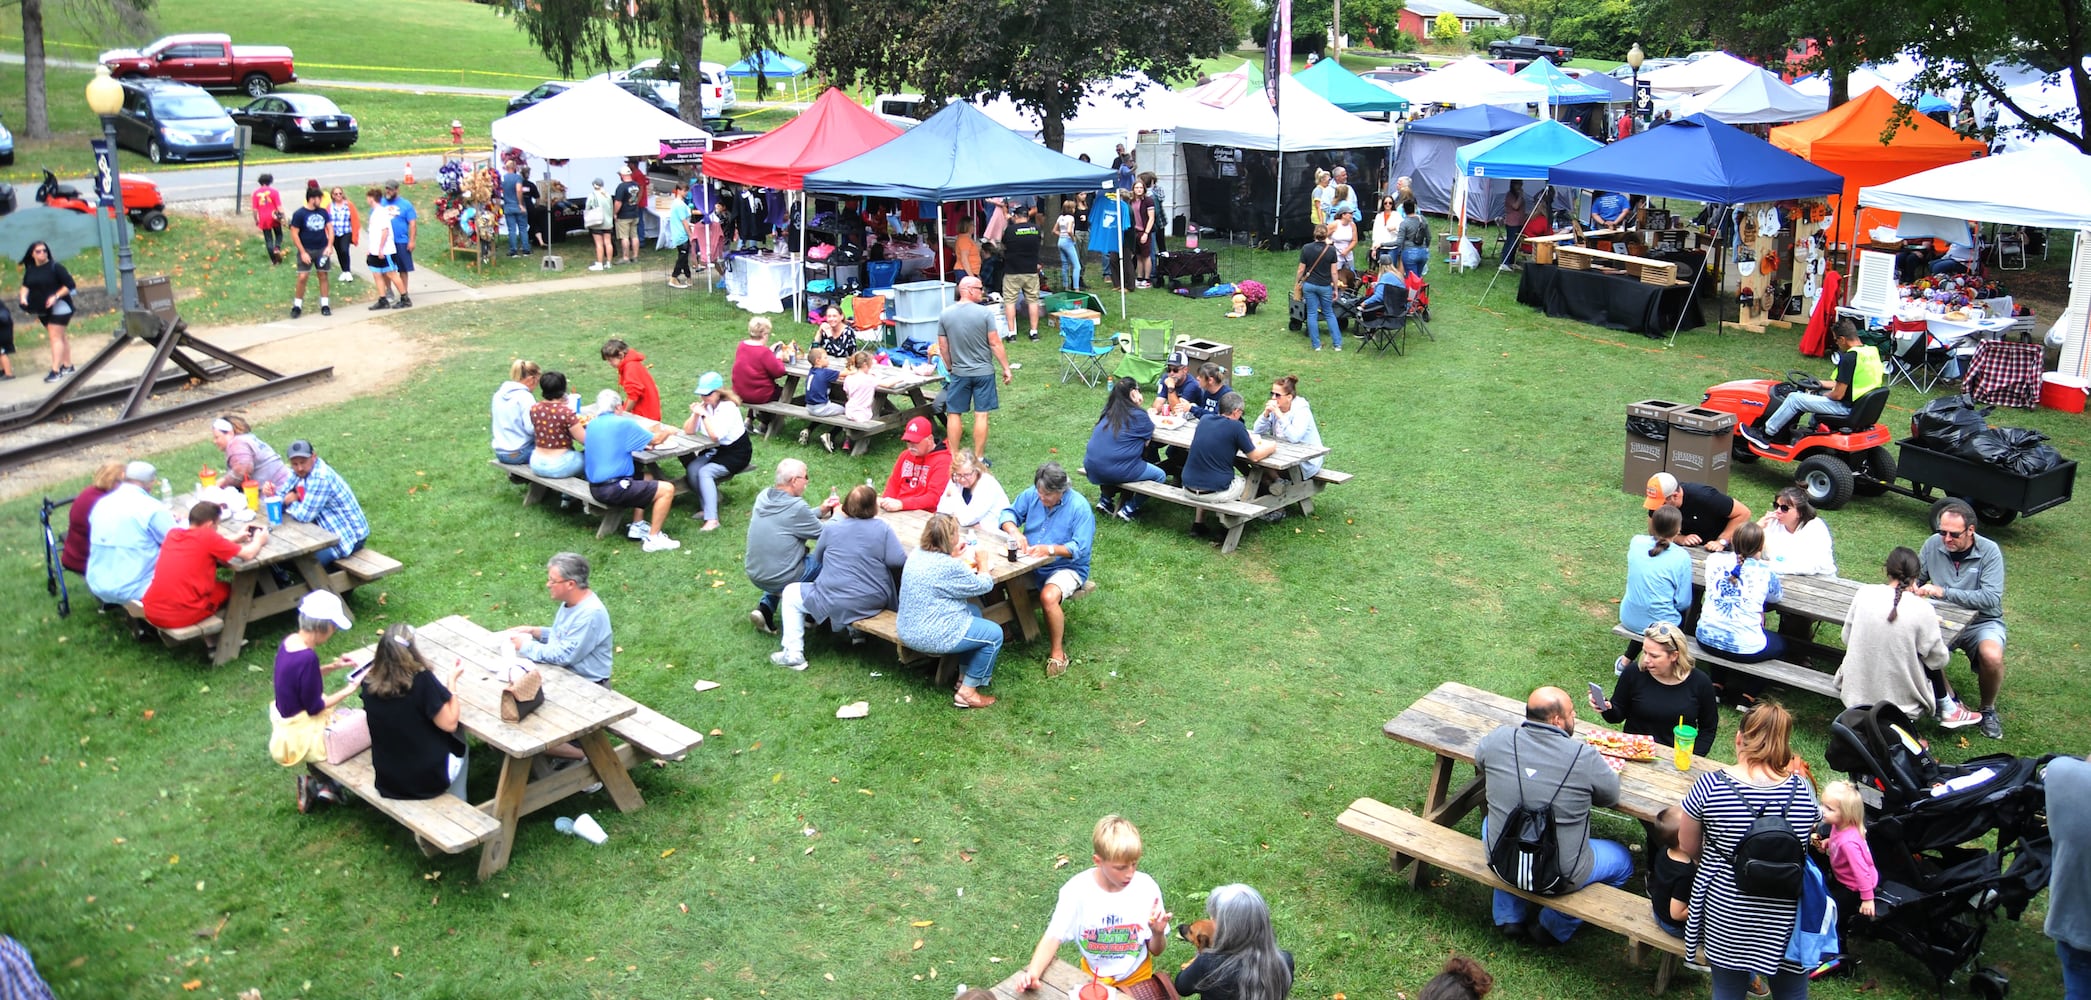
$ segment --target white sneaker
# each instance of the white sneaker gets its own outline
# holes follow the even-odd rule
[[[649,536],[651,532],[650,523],[645,521],[635,521],[628,526],[627,537],[631,539],[642,540]]]
[[[794,655],[784,651],[780,650],[770,654],[769,660],[775,665],[786,667],[795,671],[805,671],[808,662],[801,656]]]
[[[354,273],[350,272],[345,272],[340,275],[339,280],[343,283],[351,283],[355,281]]]
[[[665,535],[657,535],[649,534],[642,543],[642,551],[649,552],[679,549],[682,543]]]
[[[601,271],[606,269],[606,266],[599,262],[589,264],[588,271]]]

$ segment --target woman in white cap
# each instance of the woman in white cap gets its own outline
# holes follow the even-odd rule
[[[701,375],[695,390],[699,400],[691,405],[689,417],[682,429],[685,434],[702,434],[717,443],[713,448],[701,454],[688,475],[688,481],[700,494],[702,531],[713,531],[719,527],[717,513],[719,489],[718,483],[746,469],[752,460],[752,444],[735,396],[726,387],[723,377],[714,370]]]
[[[252,433],[251,427],[243,417],[233,414],[225,414],[213,420],[211,427],[214,444],[226,457],[227,485],[237,490],[247,480],[274,485],[279,491],[287,486],[291,476],[290,470],[275,450]]]
[[[341,802],[346,798],[339,785],[308,765],[326,758],[324,730],[332,719],[334,708],[355,692],[360,678],[352,674],[347,684],[331,694],[324,691],[322,673],[354,668],[355,662],[345,655],[323,664],[317,650],[340,630],[352,629],[352,623],[339,596],[323,590],[309,593],[298,604],[298,629],[280,642],[274,660],[274,695],[270,707],[271,736],[268,750],[279,765],[289,768],[305,762],[309,769],[296,777],[296,806],[301,813],[310,812],[318,802]]]
[[[596,259],[588,269],[595,272],[611,268],[614,250],[612,238],[613,216],[612,200],[601,178],[592,179],[592,186],[584,204],[584,224],[592,237]]]

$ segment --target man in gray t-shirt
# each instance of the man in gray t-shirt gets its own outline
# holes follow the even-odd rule
[[[945,309],[939,319],[938,350],[951,375],[945,396],[948,449],[956,453],[961,445],[962,414],[973,413],[972,451],[976,457],[984,457],[988,431],[988,413],[999,408],[998,392],[994,377],[998,365],[1004,385],[1011,381],[1012,373],[1003,344],[996,331],[994,310],[982,303],[983,285],[977,277],[968,276],[960,280],[958,288],[959,301]]]

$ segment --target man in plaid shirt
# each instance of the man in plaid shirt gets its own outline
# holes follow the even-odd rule
[[[295,520],[313,523],[336,534],[341,541],[335,546],[317,554],[320,564],[329,565],[361,548],[370,532],[368,520],[348,484],[327,463],[317,458],[312,443],[303,439],[292,442],[285,457],[294,474],[286,500],[285,515]]]

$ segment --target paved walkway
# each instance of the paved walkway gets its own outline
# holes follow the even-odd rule
[[[430,270],[416,270],[412,280],[413,310],[461,302],[494,301],[540,295],[614,288],[639,288],[645,273],[642,268],[632,267],[606,272],[586,272],[559,279],[523,281],[472,287]],[[388,311],[372,312],[363,301],[339,308],[332,316],[319,316],[316,304],[300,319],[281,318],[257,323],[209,328],[192,328],[193,334],[214,345],[237,351],[278,340],[320,332],[352,337],[360,326],[385,322],[394,314]],[[0,414],[33,407],[58,386],[42,382],[40,374],[49,357],[38,346],[15,356],[18,378],[0,383]],[[152,357],[152,348],[135,341],[97,373],[87,388],[134,384]],[[82,365],[108,342],[101,333],[75,338],[73,346],[75,365]]]

